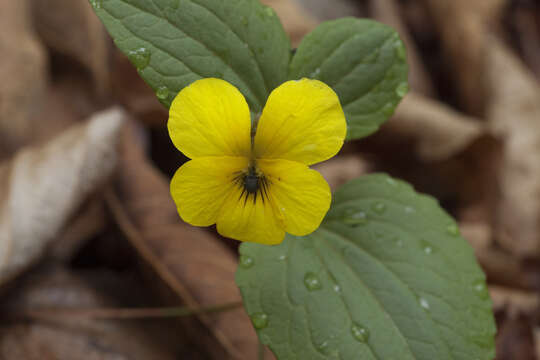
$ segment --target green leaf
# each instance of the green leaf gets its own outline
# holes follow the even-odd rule
[[[247,310],[262,342],[268,345],[279,359],[319,359],[480,360],[494,359],[494,321],[484,275],[476,262],[472,249],[460,235],[457,225],[439,206],[433,198],[415,193],[411,186],[381,173],[362,177],[349,183],[336,192],[333,205],[320,229],[306,237],[288,236],[282,244],[273,247],[248,243],[241,245],[241,260],[236,276]]]
[[[286,80],[290,54],[290,42],[278,18],[273,10],[260,4],[257,0],[89,0],[96,12],[119,47],[138,69],[141,76],[158,94],[162,103],[168,107],[175,96],[181,89],[198,79],[212,77],[222,78],[235,85],[245,96],[253,112],[260,112],[270,91]]]
[[[383,24],[367,19],[344,18],[338,20],[325,22],[304,38],[292,60],[289,71],[289,79],[298,79],[305,77],[318,79],[333,87],[339,96],[348,122],[348,139],[358,139],[372,134],[391,116],[401,99],[408,92],[406,53],[404,45],[395,30]]]

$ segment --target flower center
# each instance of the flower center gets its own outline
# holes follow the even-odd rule
[[[242,192],[240,198],[244,198],[244,201],[247,202],[249,197],[252,195],[254,204],[256,201],[258,196],[260,195],[263,202],[268,198],[268,194],[269,182],[267,178],[258,170],[254,161],[252,161],[247,169],[239,174],[235,179],[235,181],[238,185],[242,187]]]

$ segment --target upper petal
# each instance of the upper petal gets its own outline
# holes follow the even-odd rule
[[[263,198],[259,193],[256,199],[253,195],[245,196],[241,187],[236,187],[231,193],[229,197],[223,205],[217,223],[217,229],[220,234],[227,237],[242,241],[254,242],[269,245],[279,244],[283,241],[285,234],[283,227],[282,219],[277,217],[272,204],[267,197]]]
[[[251,118],[248,105],[242,94],[232,85],[222,79],[208,78],[196,81],[179,92],[170,108],[168,126],[170,136],[175,146],[189,158],[213,156],[249,156],[251,146]]]
[[[310,169],[305,164],[284,160],[259,160],[257,164],[269,182],[269,191],[275,207],[283,221],[286,232],[299,236],[306,235],[317,229],[329,209],[331,201],[331,192],[329,186],[323,177],[317,171]]]
[[[309,165],[331,158],[339,151],[343,144],[346,134],[346,120],[337,95],[330,87],[318,80],[303,79],[298,81],[289,81],[276,88],[270,95],[258,123],[254,144],[254,150],[256,158],[285,159],[300,162]]]
[[[196,226],[208,226],[216,223],[221,207],[231,192],[233,188],[239,186],[234,183],[235,177],[248,166],[248,159],[243,157],[209,157],[205,158],[198,158],[187,162],[178,169],[173,178],[170,185],[171,194],[176,204],[179,214],[184,221]]]

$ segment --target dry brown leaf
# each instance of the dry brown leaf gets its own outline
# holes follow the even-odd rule
[[[109,86],[109,71],[108,60],[109,40],[102,24],[94,12],[89,1],[57,0],[32,0],[32,7],[36,31],[46,45],[57,52],[68,56],[77,61],[87,69],[92,76],[97,92],[102,95]]]
[[[315,165],[312,168],[320,172],[329,184],[332,190],[335,190],[347,182],[369,172],[370,170],[370,163],[357,155],[345,155],[337,157]]]
[[[370,7],[373,18],[394,28],[400,35],[406,46],[407,52],[407,60],[409,67],[409,82],[412,90],[424,95],[429,95],[433,93],[433,85],[422,62],[418,49],[402,19],[398,2],[394,0],[370,0]]]
[[[187,306],[211,305],[241,301],[239,291],[234,282],[234,277],[237,261],[229,249],[207,230],[191,226],[181,221],[169,191],[169,181],[148,162],[131,128],[126,130],[123,143],[117,183],[121,200],[112,195],[108,196],[108,201],[116,220],[134,246],[143,258],[165,282],[183,301]],[[214,339],[208,339],[208,334],[192,333],[198,343],[203,345],[218,358],[253,359],[257,354],[258,341],[248,317],[242,308],[208,317],[203,314],[199,318],[211,331]]]
[[[30,278],[8,296],[8,303],[4,305],[4,316],[11,316],[11,322],[2,321],[0,328],[0,358],[5,359],[36,360],[50,359],[67,360],[73,359],[82,360],[170,360],[179,358],[164,343],[157,340],[157,335],[149,331],[156,331],[156,327],[145,323],[144,327],[135,322],[107,320],[96,320],[79,316],[55,316],[54,309],[79,309],[98,308],[114,306],[114,299],[109,295],[97,290],[81,277],[70,274],[63,270],[47,270]],[[45,316],[49,311],[51,315],[33,319],[28,323],[25,318],[17,319],[15,314],[39,310]],[[176,342],[182,341],[176,338]]]
[[[488,48],[487,37],[497,24],[507,0],[487,0],[481,1],[459,0],[422,0],[428,7],[440,31],[445,55],[449,58],[451,66],[448,70],[452,72],[452,77],[457,79],[457,94],[463,107],[470,113],[480,116],[483,112],[485,95],[485,89],[480,86]]]
[[[341,0],[334,0],[330,1],[326,0],[289,0],[287,1],[295,2],[301,5],[302,11],[310,14],[319,20],[331,20],[349,16],[364,17],[365,13],[363,6],[362,1]]]
[[[279,17],[287,33],[289,34],[293,48],[298,46],[304,36],[313,30],[319,22],[312,16],[298,5],[296,1],[292,0],[261,0],[262,3],[273,8]]]
[[[46,76],[47,66],[47,60],[44,49],[32,31],[29,5],[27,0],[19,0],[17,1],[0,1],[0,54],[3,54],[0,72],[0,131],[2,138],[0,145],[0,160],[12,153],[22,145],[29,143],[35,126],[29,122],[29,118],[39,110],[41,99],[45,91],[47,80]]]
[[[504,152],[500,167],[499,187],[500,197],[496,210],[495,234],[500,244],[513,253],[523,257],[540,255],[540,162],[538,156],[540,152],[540,87],[533,75],[509,49],[495,38],[491,38],[486,72],[487,85],[491,90],[488,99],[487,117],[495,133],[504,140]]]
[[[518,317],[520,315],[532,316],[539,310],[540,302],[540,294],[533,292],[527,292],[499,286],[490,286],[489,289],[491,298],[493,302],[493,307],[494,311],[500,311],[505,310],[508,316],[514,318]]]
[[[398,106],[395,116],[388,121],[383,130],[395,133],[401,137],[410,138],[415,141],[418,155],[425,161],[438,161],[447,159],[462,151],[475,140],[485,133],[483,125],[476,119],[459,113],[448,106],[415,93],[409,93]]]
[[[14,276],[40,257],[49,243],[55,238],[86,197],[108,178],[115,166],[117,152],[116,145],[123,114],[120,110],[114,109],[107,112],[96,114],[88,123],[73,127],[45,145],[33,148],[26,148],[18,152],[12,160],[0,165],[0,243],[0,284]]]

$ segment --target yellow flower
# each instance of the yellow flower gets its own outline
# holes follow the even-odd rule
[[[182,90],[171,104],[168,126],[170,136],[175,146],[191,159],[178,169],[171,182],[171,193],[183,220],[195,226],[209,226],[216,223],[218,232],[224,236],[239,240],[269,244],[281,243],[286,232],[295,235],[306,235],[317,229],[329,208],[331,200],[330,189],[323,177],[307,166],[329,159],[341,149],[346,133],[346,122],[338,97],[332,89],[320,81],[306,79],[285,82],[270,94],[253,136],[250,110],[244,97],[235,87],[223,80],[211,78],[199,80]]]

